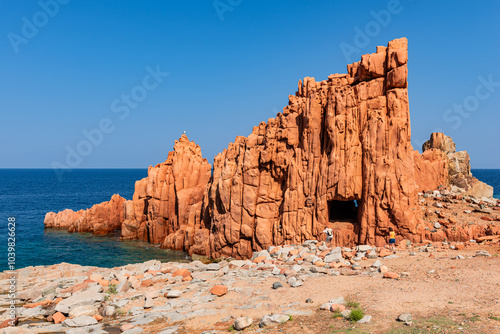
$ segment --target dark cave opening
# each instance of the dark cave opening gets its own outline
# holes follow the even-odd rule
[[[343,221],[350,221],[352,222],[357,221],[358,207],[358,202],[355,200],[347,201],[337,200],[328,201],[328,206],[329,220],[330,222]]]

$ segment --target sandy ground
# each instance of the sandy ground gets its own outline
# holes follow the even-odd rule
[[[247,296],[239,292],[231,291],[216,300],[213,306],[221,310],[220,316],[200,317],[186,321],[180,327],[179,333],[200,333],[206,330],[217,330],[221,332],[230,332],[235,317],[248,316],[254,318],[254,324],[243,332],[252,333],[432,333],[500,333],[500,248],[498,244],[487,246],[473,246],[460,251],[450,250],[430,253],[420,252],[415,256],[409,256],[407,251],[398,252],[400,258],[383,261],[392,271],[400,273],[405,271],[408,275],[395,280],[361,275],[347,276],[328,276],[306,279],[304,286],[296,288],[285,287],[275,290],[271,288],[272,283],[280,279],[270,278],[262,283],[251,285]],[[354,324],[342,319],[334,319],[331,312],[318,310],[321,304],[339,296],[343,296],[359,303],[366,313],[373,316],[370,324]],[[271,313],[287,314],[286,309],[313,311],[313,315],[303,316],[293,316],[291,321],[281,325],[259,329],[258,322],[263,315]],[[456,255],[473,256],[478,249],[484,249],[494,256],[488,258],[482,257],[473,257],[463,260],[453,259]],[[412,313],[414,325],[410,327],[396,321],[396,317],[402,313]],[[239,305],[256,301],[263,303],[258,309],[242,310],[233,308]],[[169,324],[159,323],[143,328],[149,332],[156,333]],[[228,322],[216,322],[227,315]],[[304,303],[309,298],[313,299],[313,303]],[[366,264],[374,262],[366,259]]]

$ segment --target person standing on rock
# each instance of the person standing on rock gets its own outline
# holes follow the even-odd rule
[[[390,250],[395,252],[395,233],[392,227],[389,227],[389,246]]]

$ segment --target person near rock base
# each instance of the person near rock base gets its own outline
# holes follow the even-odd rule
[[[326,242],[327,244],[332,242],[333,236],[333,230],[330,228],[324,228],[326,229],[322,232],[325,233],[327,235]]]
[[[389,227],[389,247],[391,251],[395,251],[395,233],[392,227]]]

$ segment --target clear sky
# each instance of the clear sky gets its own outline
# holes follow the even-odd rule
[[[409,88],[413,146],[418,149],[434,130],[440,130],[453,137],[459,150],[468,150],[474,168],[500,168],[500,1],[494,1],[292,1],[288,0],[144,1],[51,0],[31,1],[0,1],[0,113],[0,168],[50,168],[54,163],[77,168],[142,168],[164,161],[174,142],[185,131],[189,138],[196,141],[209,161],[239,135],[247,136],[255,125],[276,115],[287,103],[289,94],[295,93],[299,79],[309,75],[323,81],[330,73],[346,73],[346,63],[358,61],[362,54],[375,52],[376,45],[385,45],[393,38],[407,37],[409,41]]]

